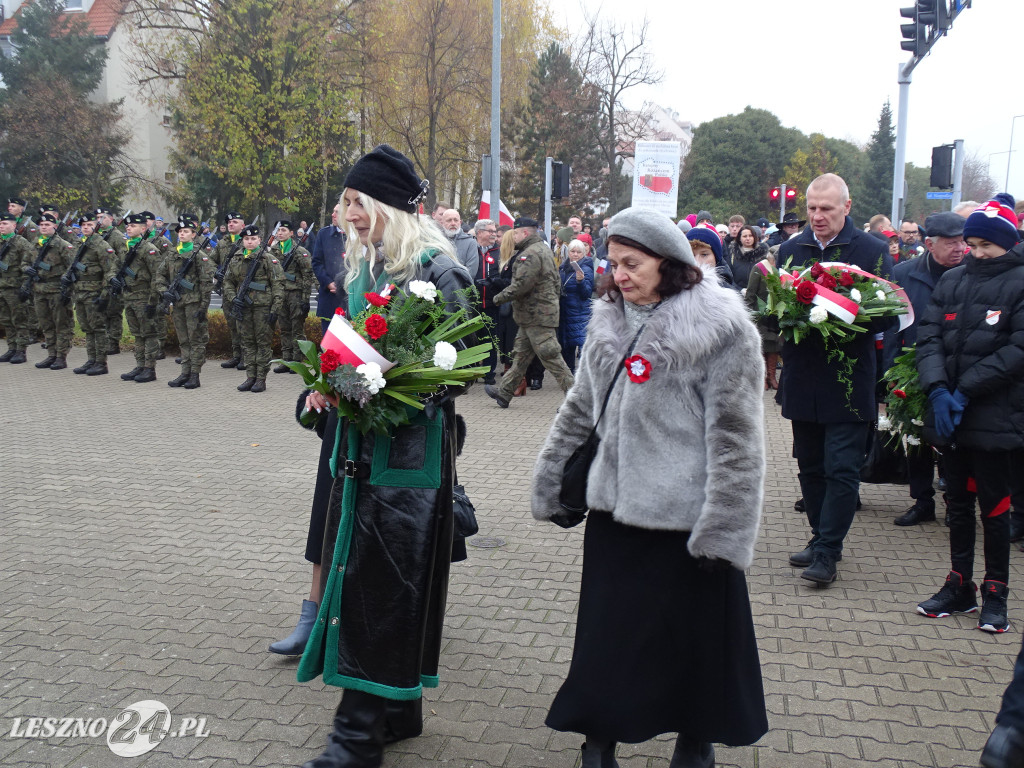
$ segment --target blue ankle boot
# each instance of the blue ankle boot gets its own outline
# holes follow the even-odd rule
[[[318,603],[308,600],[303,600],[301,612],[297,625],[294,630],[288,637],[269,646],[269,652],[285,655],[299,655],[303,653],[315,622],[318,611]]]

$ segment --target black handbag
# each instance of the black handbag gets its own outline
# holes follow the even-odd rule
[[[597,428],[606,408],[613,388],[643,329],[642,327],[634,338],[622,362],[617,368],[606,393],[599,416],[586,440],[570,455],[563,468],[559,497],[559,504],[564,513],[552,518],[555,523],[566,528],[575,526],[584,520],[589,509],[586,500],[588,477],[590,469],[600,443],[600,438],[597,434]]]
[[[453,484],[453,504],[454,532],[456,537],[468,538],[478,533],[479,528],[475,513],[475,508],[465,491],[464,486],[457,484]]]

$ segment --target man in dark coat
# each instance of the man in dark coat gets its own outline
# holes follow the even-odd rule
[[[336,284],[336,277],[342,270],[345,251],[345,235],[338,223],[339,206],[335,205],[331,215],[331,225],[318,230],[313,246],[311,262],[313,270],[319,285],[317,300],[317,315],[321,320],[322,332],[326,332],[327,325],[338,307],[342,288]]]
[[[820,585],[828,585],[836,579],[836,562],[841,558],[844,539],[852,523],[857,502],[860,474],[871,424],[877,417],[876,396],[877,370],[874,334],[884,331],[893,321],[886,317],[838,348],[843,356],[853,361],[849,385],[843,381],[841,361],[829,360],[829,352],[819,334],[812,334],[797,344],[785,341],[782,351],[784,365],[780,392],[783,417],[791,420],[800,481],[812,537],[806,549],[789,557],[792,567],[806,567],[801,577]],[[851,207],[848,187],[842,178],[832,173],[817,177],[807,188],[807,208],[810,225],[798,236],[780,245],[778,256],[780,266],[791,259],[794,268],[809,266],[812,261],[847,263],[886,278],[890,275],[892,263],[885,244],[859,230],[848,215]]]
[[[902,261],[893,268],[893,278],[907,293],[914,311],[915,322],[902,331],[892,329],[885,334],[885,369],[889,368],[905,347],[916,346],[918,327],[916,319],[923,316],[939,278],[963,260],[965,247],[963,236],[964,219],[951,211],[929,215],[925,224],[927,235],[925,240],[926,252],[924,257]],[[909,450],[907,456],[907,466],[910,494],[915,504],[893,522],[899,526],[909,526],[936,520],[933,483],[934,469],[934,456],[930,446],[924,444],[918,448]]]

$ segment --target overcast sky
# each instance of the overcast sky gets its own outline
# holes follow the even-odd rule
[[[623,20],[649,18],[650,45],[656,64],[665,72],[661,85],[626,99],[633,108],[646,98],[679,112],[680,119],[698,123],[742,111],[746,105],[768,109],[779,117],[783,125],[865,144],[875,129],[884,100],[891,100],[894,128],[898,114],[897,68],[910,57],[900,47],[900,6],[913,6],[913,0],[701,0],[548,0],[556,20],[573,30],[582,7]],[[1003,189],[1010,155],[1010,191],[1020,200],[1024,191],[1024,0],[976,0],[957,17],[952,29],[913,72],[908,111],[907,160],[921,166],[930,166],[931,147],[964,138],[966,151],[991,162],[991,175]],[[1013,154],[1009,155],[1011,124],[1017,114]]]

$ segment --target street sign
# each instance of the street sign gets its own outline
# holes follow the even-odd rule
[[[926,199],[933,200],[951,200],[953,195],[952,191],[945,191],[935,192],[929,191],[926,195]]]

